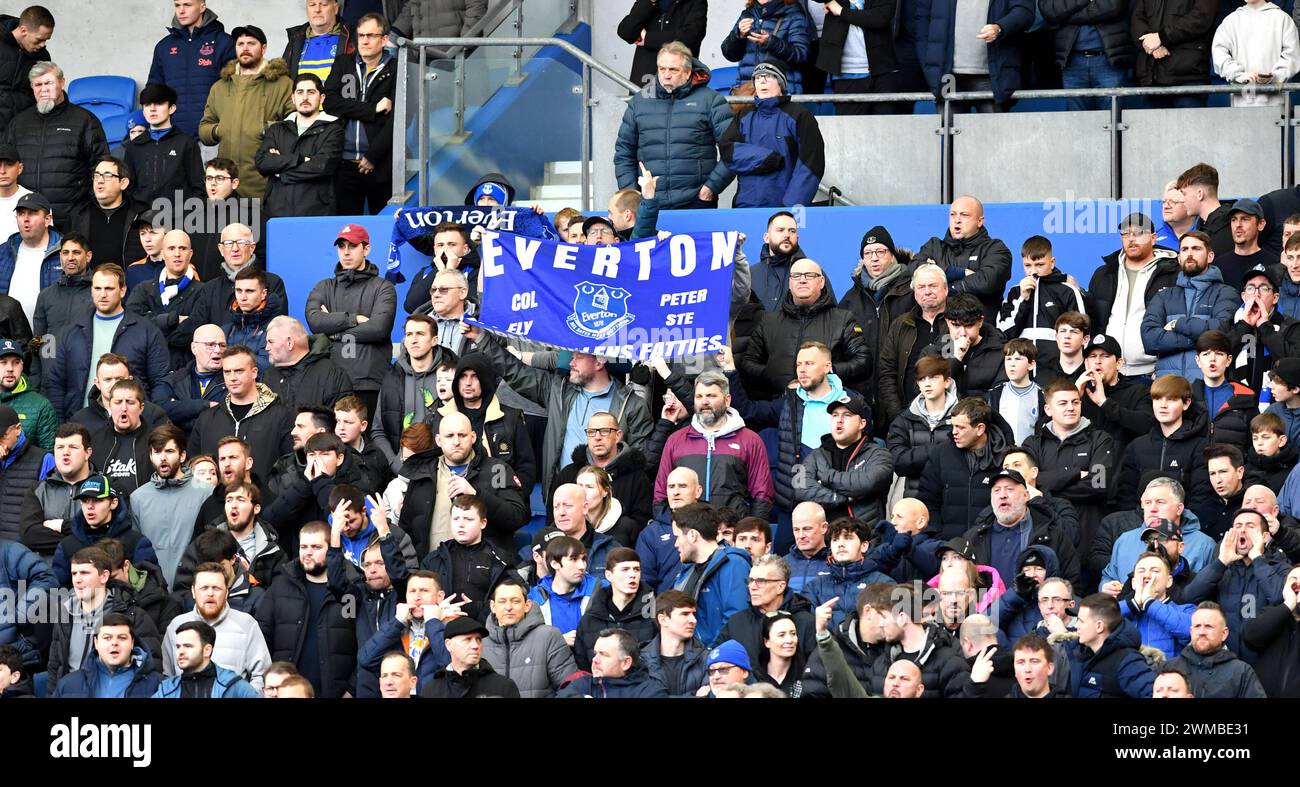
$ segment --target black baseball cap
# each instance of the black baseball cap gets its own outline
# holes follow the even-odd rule
[[[1241,280],[1243,288],[1247,282],[1256,277],[1261,276],[1266,278],[1275,291],[1281,290],[1281,274],[1277,266],[1268,265],[1261,263],[1246,271]]]
[[[1163,540],[1172,539],[1182,540],[1181,529],[1177,523],[1167,518],[1161,518],[1155,524],[1146,526],[1141,535],[1141,540],[1146,541],[1148,537],[1153,534],[1158,538]]]
[[[861,417],[867,417],[870,409],[865,400],[858,396],[845,393],[841,395],[838,399],[828,404],[826,409],[828,414],[832,413],[836,410],[842,408],[849,410],[852,413]]]
[[[235,28],[230,34],[232,39],[236,40],[242,36],[252,37],[259,41],[264,47],[267,43],[267,38],[265,34],[259,27],[251,25],[243,25]]]
[[[15,206],[14,211],[23,209],[36,210],[42,210],[48,213],[53,213],[51,204],[46,197],[37,192],[31,192],[20,197]]]
[[[1262,208],[1256,200],[1247,198],[1242,198],[1235,201],[1232,205],[1229,211],[1229,215],[1236,213],[1240,213],[1253,216],[1259,218],[1265,218]]]
[[[942,560],[943,556],[948,552],[955,552],[964,559],[972,563],[978,563],[977,559],[972,546],[965,538],[957,537],[950,540],[938,548],[936,552],[936,558]]]
[[[606,216],[600,215],[594,215],[585,219],[582,224],[584,236],[590,233],[591,228],[598,224],[602,224],[608,227],[611,233],[617,236],[617,230],[612,223]]]
[[[1084,353],[1085,357],[1089,355],[1094,351],[1100,351],[1105,352],[1117,358],[1123,358],[1122,349],[1117,339],[1111,336],[1103,334],[1096,334],[1085,349]]]
[[[11,339],[0,339],[0,357],[13,356],[24,357],[24,353],[20,343]]]
[[[21,158],[15,145],[10,144],[0,144],[0,161],[16,162],[20,162]]]
[[[1024,487],[1028,486],[1022,475],[1018,471],[1011,469],[1003,469],[990,477],[990,489],[999,480],[1004,479],[1008,479]]]

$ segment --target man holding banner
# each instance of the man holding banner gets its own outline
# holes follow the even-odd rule
[[[640,445],[650,436],[653,426],[646,402],[610,378],[605,358],[639,361],[681,358],[715,352],[726,343],[736,237],[736,232],[682,235],[597,246],[578,246],[486,230],[480,250],[484,292],[479,318],[466,318],[466,335],[490,358],[514,390],[546,408],[548,419],[540,462],[544,489],[549,489],[561,463],[584,443],[588,417],[600,411],[610,412],[623,424],[629,445]],[[485,337],[482,328],[575,351],[567,378],[523,365],[495,337]]]

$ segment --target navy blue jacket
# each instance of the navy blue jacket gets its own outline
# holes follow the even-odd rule
[[[192,428],[199,415],[209,409],[212,403],[223,404],[228,393],[220,370],[214,372],[206,390],[200,395],[195,364],[191,361],[187,366],[177,369],[162,379],[154,389],[151,400],[162,407],[170,421],[187,432]]]
[[[52,364],[47,395],[62,420],[67,420],[85,405],[86,383],[93,362],[90,357],[93,345],[93,320],[97,318],[97,312],[68,326],[60,340],[57,353]],[[145,387],[147,394],[151,396],[160,382],[171,370],[168,341],[151,321],[129,311],[124,311],[113,337],[110,351],[126,357],[131,374]]]
[[[868,585],[874,583],[894,584],[893,579],[880,571],[874,551],[861,560],[846,564],[828,562],[829,574],[817,576],[804,587],[802,594],[808,598],[813,606],[817,607],[838,596],[838,600],[833,609],[831,625],[835,626],[855,612],[857,596]]]
[[[94,545],[104,538],[113,537],[122,543],[127,558],[133,564],[147,562],[157,566],[160,562],[151,542],[140,530],[134,516],[130,510],[128,498],[122,498],[107,527],[93,531],[89,530],[80,506],[74,507],[70,534],[64,537],[55,551],[52,561],[53,572],[61,587],[71,587],[70,560],[79,549]]]
[[[556,695],[561,698],[585,697],[618,699],[625,698],[664,698],[669,696],[663,683],[649,671],[644,664],[635,664],[625,677],[596,677],[588,673],[580,673]]]
[[[824,546],[811,557],[805,556],[795,544],[784,558],[791,569],[791,574],[788,585],[789,590],[795,593],[804,593],[805,588],[818,578],[831,575],[828,565],[830,558],[830,551],[828,546]]]
[[[674,692],[663,672],[660,651],[660,638],[657,634],[651,641],[641,648],[641,658],[650,674],[664,684],[671,697],[694,697],[698,688],[708,683],[707,664],[709,649],[698,639],[693,639],[684,646],[681,685],[677,687],[678,691]]]
[[[67,698],[86,699],[95,698],[100,677],[100,660],[97,652],[91,651],[85,666],[68,674],[60,680],[52,696],[56,698]],[[163,677],[157,669],[151,656],[145,648],[138,645],[133,650],[131,663],[129,668],[133,676],[125,694],[125,698],[140,699],[150,698],[157,690]]]
[[[377,631],[360,647],[357,658],[358,672],[358,697],[364,696],[379,697],[377,676],[385,654],[393,650],[404,651],[402,639],[407,630],[406,625],[391,615],[381,622]],[[444,626],[439,620],[426,624],[425,631],[429,641],[417,665],[417,689],[431,684],[437,672],[450,664],[450,655],[444,644]],[[373,693],[361,694],[361,674],[370,674],[368,685],[373,684]]]
[[[995,41],[987,45],[988,67],[993,92],[998,102],[1006,102],[1020,85],[1021,52],[1016,42],[1019,33],[1026,32],[1036,19],[1033,0],[989,0],[987,23],[1000,25],[1001,33]],[[916,0],[917,51],[925,78],[932,92],[938,97],[943,89],[945,76],[952,73],[957,0]]]
[[[1183,599],[1186,603],[1195,604],[1204,601],[1216,601],[1221,607],[1227,620],[1229,632],[1225,645],[1243,660],[1254,666],[1258,653],[1241,637],[1248,619],[1243,615],[1247,602],[1252,610],[1260,610],[1283,601],[1283,585],[1291,567],[1290,562],[1281,551],[1266,544],[1264,553],[1248,565],[1242,559],[1225,566],[1216,555],[1185,588]]]
[[[805,106],[790,103],[788,95],[757,99],[753,106],[744,108],[724,134],[719,144],[722,160],[740,178],[732,207],[782,207],[811,204],[816,197],[818,185],[825,171],[824,144],[816,117]]]
[[[652,95],[642,92],[632,97],[624,114],[615,145],[615,173],[619,189],[637,186],[639,172],[638,161],[659,178],[656,195],[662,209],[693,207],[701,185],[707,185],[717,196],[730,182],[733,175],[717,157],[716,147],[734,118],[724,98],[707,86],[710,75],[709,68],[696,59],[690,81],[668,93],[656,79]]]
[[[787,65],[787,89],[790,94],[802,93],[800,66],[807,60],[815,33],[806,14],[800,4],[776,1],[763,4],[754,3],[744,10],[721,44],[721,52],[729,61],[738,62],[738,82],[751,81],[754,68],[765,59],[776,59]],[[746,18],[755,20],[748,34],[769,33],[770,37],[764,48],[753,43],[739,33],[739,22]]]
[[[1068,659],[1070,674],[1070,695],[1077,698],[1151,698],[1155,673],[1138,650],[1141,642],[1137,628],[1126,620],[1111,634],[1096,652],[1082,645],[1076,640],[1066,643],[1062,649]]]
[[[638,536],[635,548],[641,560],[643,583],[654,588],[656,594],[672,589],[673,583],[681,566],[672,531],[671,511],[666,507],[658,516],[647,524]],[[596,565],[589,560],[588,565]]]
[[[13,591],[18,588],[20,582],[25,584],[26,593],[22,600],[22,609],[11,610],[12,614],[0,616],[0,645],[12,645],[23,654],[25,664],[32,665],[42,664],[32,672],[43,671],[43,660],[40,656],[40,647],[36,640],[26,636],[15,621],[19,619],[40,620],[36,610],[47,605],[49,592],[57,588],[59,584],[55,574],[41,558],[18,542],[0,542],[0,588]]]
[[[222,67],[235,57],[235,41],[210,9],[205,11],[194,31],[183,28],[175,18],[169,28],[169,33],[155,45],[147,83],[160,83],[170,85],[178,93],[178,104],[172,123],[193,138],[198,139],[198,128],[212,84],[218,81]]]

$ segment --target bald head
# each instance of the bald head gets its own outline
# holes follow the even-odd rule
[[[556,528],[566,535],[579,537],[586,532],[586,514],[587,508],[585,490],[576,484],[568,483],[558,486],[552,496],[552,510]]]
[[[916,498],[903,498],[895,503],[891,516],[891,522],[897,532],[917,534],[928,525],[929,513],[926,505]]]
[[[443,459],[449,467],[460,467],[465,465],[472,459],[475,434],[470,421],[463,413],[453,413],[442,417],[435,441],[443,453]]]
[[[266,332],[266,345],[269,358],[272,364],[279,367],[293,366],[308,353],[308,333],[300,321],[286,315],[281,315],[272,319],[268,324]]]
[[[192,245],[190,237],[186,232],[179,230],[170,230],[163,236],[163,261],[169,277],[182,277],[189,269],[192,257]]]
[[[253,232],[247,225],[233,223],[226,226],[221,232],[219,249],[225,263],[231,270],[237,271],[252,261],[254,255]]]
[[[984,213],[982,203],[977,199],[969,195],[959,197],[953,202],[950,208],[950,232],[955,239],[959,239],[974,236],[984,225]]]
[[[1276,494],[1268,486],[1257,484],[1247,488],[1243,496],[1242,507],[1256,510],[1266,515],[1278,516],[1280,509]]]
[[[889,698],[919,698],[924,690],[920,667],[914,662],[905,658],[900,658],[891,664],[884,682],[884,697]]]
[[[968,659],[989,646],[997,644],[998,629],[989,618],[981,614],[973,614],[966,617],[959,628],[959,636],[965,654]]]
[[[221,370],[221,356],[226,347],[227,341],[223,330],[215,324],[205,324],[195,330],[191,344],[191,351],[195,359],[196,370],[202,374]]]
[[[810,305],[818,300],[821,296],[825,286],[825,279],[821,266],[813,260],[805,258],[792,264],[790,271],[790,277],[789,286],[791,295],[795,303],[799,305]]]
[[[697,502],[702,495],[702,489],[698,475],[694,470],[686,467],[678,467],[671,471],[666,482],[666,497],[670,509],[674,510],[690,503]]]

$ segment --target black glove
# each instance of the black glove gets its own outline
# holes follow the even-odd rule
[[[1036,580],[1029,576],[1022,573],[1016,576],[1013,581],[1013,588],[1019,596],[1027,601],[1036,601],[1036,594],[1039,584]]]

